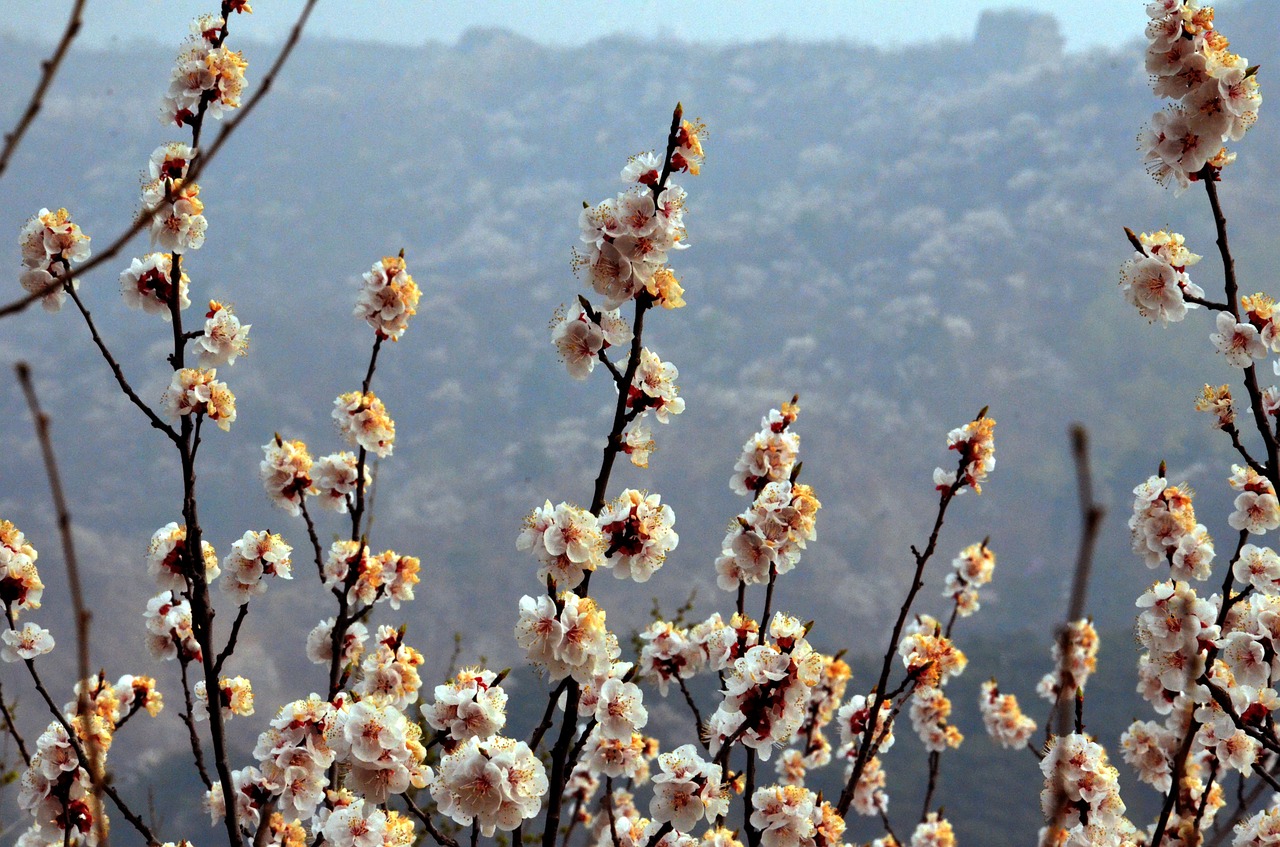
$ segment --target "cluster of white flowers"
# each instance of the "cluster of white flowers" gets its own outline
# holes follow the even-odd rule
[[[629,325],[617,309],[588,313],[581,302],[574,301],[565,312],[557,312],[553,321],[552,340],[566,366],[571,377],[579,380],[586,379],[600,359],[600,353],[614,346],[626,345],[634,337]]]
[[[66,209],[59,209],[54,213],[43,207],[38,213],[26,222],[18,235],[24,269],[19,279],[24,289],[32,293],[43,290],[59,275],[70,272],[71,263],[82,263],[91,256],[90,240],[72,220]],[[42,307],[54,313],[61,308],[66,298],[64,287],[60,286],[42,297]],[[72,278],[71,285],[78,290],[79,281]]]
[[[113,686],[100,674],[93,674],[86,680],[78,681],[73,688],[73,700],[63,706],[63,714],[69,718],[79,713],[79,698],[82,691],[86,692],[89,712],[96,714],[113,727],[117,726],[123,718],[139,710],[145,710],[152,718],[163,710],[163,696],[157,689],[155,679],[147,676],[123,675]]]
[[[707,721],[707,730],[713,751],[732,737],[756,751],[762,760],[769,760],[773,746],[788,743],[805,721],[805,710],[812,690],[822,677],[824,657],[812,649],[805,637],[805,626],[795,618],[778,612],[770,624],[768,633],[772,641],[753,646],[734,662],[725,679],[725,695],[717,710]]]
[[[980,606],[978,589],[991,581],[996,560],[994,552],[984,542],[965,547],[952,563],[952,570],[947,576],[943,596],[953,599],[957,614],[961,617],[968,617],[978,611]]]
[[[473,736],[460,743],[441,759],[438,775],[430,788],[440,812],[462,826],[469,826],[474,822],[485,837],[492,837],[496,830],[511,831],[523,821],[537,816],[548,787],[545,768],[525,742],[495,735],[485,739]]]
[[[1203,581],[1209,575],[1214,555],[1213,543],[1206,528],[1196,520],[1189,487],[1170,485],[1163,476],[1153,476],[1134,489],[1134,511],[1129,523],[1134,553],[1143,558],[1149,568],[1156,568],[1163,564],[1169,565],[1173,579]]]
[[[213,367],[221,365],[233,365],[236,359],[246,353],[249,341],[248,336],[251,325],[241,323],[230,307],[214,300],[210,300],[203,332],[194,340],[201,367]]]
[[[378,804],[385,803],[391,795],[403,793],[411,787],[424,788],[433,780],[432,770],[424,763],[426,751],[420,741],[421,730],[418,725],[407,720],[403,713],[389,702],[373,700],[345,701],[337,705],[334,720],[334,730],[330,741],[339,761],[348,766],[347,784],[366,800]]]
[[[602,510],[598,520],[604,543],[607,545],[605,567],[609,568],[617,579],[630,579],[643,584],[662,566],[668,553],[678,545],[679,537],[672,528],[676,518],[670,506],[662,503],[659,495],[626,488],[617,499]]]
[[[275,788],[278,810],[288,818],[305,821],[310,819],[324,799],[324,790],[328,784],[327,770],[335,762],[336,754],[330,745],[335,719],[334,706],[313,693],[308,699],[293,701],[282,708],[271,721],[269,727],[259,735],[253,754],[260,765],[264,776]]]
[[[586,573],[606,565],[606,543],[600,529],[600,519],[585,509],[563,502],[555,506],[548,500],[527,517],[516,542],[517,550],[529,551],[539,563],[538,577],[541,582],[551,578],[557,588],[574,589],[581,583]]]
[[[1232,489],[1240,492],[1234,501],[1234,510],[1228,518],[1229,525],[1236,530],[1246,530],[1253,535],[1261,535],[1280,526],[1280,504],[1271,481],[1246,466],[1232,465],[1232,474],[1228,481]]]
[[[1235,829],[1232,847],[1267,847],[1273,844],[1280,843],[1280,807],[1275,806],[1258,812],[1239,824]]]
[[[232,551],[221,562],[225,573],[221,581],[222,590],[232,596],[238,604],[248,603],[249,598],[266,592],[265,574],[284,579],[292,579],[291,548],[280,535],[262,531],[250,531],[232,544]]]
[[[24,609],[40,609],[44,585],[41,580],[35,563],[38,557],[37,551],[27,540],[23,532],[8,520],[0,520],[0,601],[15,618]]]
[[[1216,621],[1219,598],[1207,601],[1199,597],[1191,584],[1179,581],[1167,581],[1155,584],[1138,599],[1137,606],[1140,610],[1136,627],[1136,636],[1146,652],[1140,659],[1140,673],[1146,682],[1139,689],[1159,712],[1168,713],[1170,697],[1187,692],[1205,670],[1206,661],[1205,650],[1220,634]]]
[[[1046,817],[1067,834],[1065,840],[1060,832],[1051,832],[1049,826],[1041,830],[1040,844],[1088,844],[1100,847],[1120,847],[1136,843],[1135,827],[1124,815],[1126,808],[1120,796],[1117,770],[1109,764],[1104,748],[1084,735],[1073,733],[1054,739],[1040,766],[1046,780],[1046,786],[1042,793],[1042,807]]]
[[[179,658],[180,649],[182,662],[199,661],[202,656],[202,650],[192,628],[192,616],[190,604],[186,599],[177,599],[171,591],[163,591],[148,602],[144,618],[147,635],[147,645],[154,658],[165,660]]]
[[[17,842],[25,847],[50,847],[69,843],[93,847],[98,844],[98,830],[105,831],[105,812],[95,800],[88,771],[81,766],[78,754],[62,724],[56,721],[49,724],[37,740],[36,748],[22,777],[17,799],[19,807],[33,817],[30,827]],[[111,727],[97,714],[70,720],[82,749],[91,746],[104,760],[112,740]]]
[[[226,722],[235,716],[248,716],[254,714],[254,697],[250,680],[244,677],[220,677],[218,681],[219,701],[222,719]],[[209,699],[205,680],[198,680],[194,686],[195,699],[204,707],[195,711],[193,716],[196,721],[202,721],[207,719],[209,707]]]
[[[795,747],[783,751],[775,767],[782,785],[803,785],[808,769],[825,767],[831,760],[831,745],[823,730],[835,719],[853,671],[839,656],[820,655],[824,667],[819,680],[811,690],[808,702],[804,708],[804,722],[795,737]]]
[[[536,598],[527,595],[521,598],[515,633],[517,642],[525,651],[530,662],[546,669],[553,680],[571,676],[581,684],[587,684],[597,676],[607,673],[610,665],[620,654],[620,649],[615,635],[606,629],[606,614],[593,599],[565,591],[553,598],[544,594]]]
[[[355,316],[364,320],[382,337],[398,341],[407,327],[409,318],[415,315],[421,292],[406,268],[402,253],[399,257],[385,257],[373,264],[371,270],[363,275],[354,310]]]
[[[1139,142],[1149,172],[1163,184],[1172,181],[1180,192],[1200,176],[1206,165],[1218,170],[1235,159],[1222,144],[1240,140],[1256,120],[1262,99],[1254,72],[1245,58],[1230,52],[1228,40],[1214,28],[1214,10],[1195,0],[1156,0],[1147,4],[1150,21],[1146,30],[1149,43],[1145,62],[1156,94],[1176,101],[1172,107],[1155,115],[1151,123],[1140,135]]]
[[[938,490],[947,490],[956,485],[957,495],[971,488],[976,493],[981,494],[981,484],[995,467],[993,432],[996,421],[986,416],[985,408],[975,420],[950,431],[947,436],[948,449],[957,451],[960,457],[959,471],[947,471],[940,467],[934,470],[933,481]]]
[[[313,663],[327,666],[331,663],[333,652],[332,638],[335,619],[331,617],[322,621],[313,628],[307,638],[306,651],[307,659]],[[368,638],[368,631],[363,623],[357,621],[350,624],[345,631],[341,647],[340,666],[345,667],[357,661],[362,654]]]
[[[783,404],[781,410],[773,409],[762,420],[760,430],[744,443],[741,455],[735,464],[729,487],[738,495],[755,494],[767,483],[790,480],[800,446],[800,435],[790,428],[798,416],[797,398],[793,398],[792,402]]]
[[[979,707],[985,727],[989,735],[1006,749],[1019,749],[1028,745],[1031,735],[1036,731],[1036,723],[1022,712],[1015,695],[1011,694],[1001,694],[995,680],[993,679],[982,684],[979,699]]]
[[[343,436],[350,443],[384,458],[392,454],[395,438],[395,426],[381,400],[371,392],[351,392],[341,395],[335,400],[333,418]]]
[[[121,293],[127,306],[140,309],[149,314],[159,314],[164,321],[171,322],[170,299],[173,294],[171,278],[173,272],[172,253],[148,253],[140,259],[134,258],[128,268],[120,274]],[[190,280],[184,269],[179,275],[178,290],[178,308],[184,309],[190,306],[189,292]]]
[[[1199,262],[1202,257],[1189,251],[1182,235],[1161,230],[1152,234],[1144,233],[1138,236],[1141,247],[1121,268],[1120,279],[1121,290],[1126,300],[1137,309],[1141,316],[1153,322],[1157,319],[1166,324],[1183,320],[1188,310],[1199,308],[1199,304],[1187,301],[1187,297],[1204,298],[1204,290],[1190,280],[1187,268]]]
[[[236,820],[242,831],[256,832],[261,821],[262,811],[273,795],[276,786],[255,767],[251,766],[230,772],[234,795]],[[205,796],[205,806],[213,825],[223,822],[226,812],[225,795],[220,781],[215,781]]]
[[[161,590],[168,590],[181,595],[188,587],[184,559],[187,535],[186,526],[171,522],[153,533],[146,553],[148,572]],[[201,540],[203,565],[206,583],[212,583],[221,573],[214,548],[209,542]]]
[[[171,419],[189,415],[206,416],[224,431],[229,431],[230,425],[236,418],[236,404],[234,396],[226,384],[216,379],[216,369],[183,368],[174,372],[170,386],[163,396],[163,407]]]
[[[669,422],[669,416],[681,414],[685,407],[685,400],[678,396],[679,389],[675,382],[678,377],[678,370],[674,364],[662,361],[658,356],[647,348],[642,348],[632,384],[629,389],[627,407],[632,415],[647,414],[651,409],[659,422],[665,424]]]
[[[654,794],[648,810],[655,823],[670,823],[677,832],[688,833],[702,820],[710,823],[728,811],[729,795],[722,783],[722,770],[720,765],[703,760],[694,745],[684,745],[658,757],[659,772],[653,775]]]
[[[816,516],[821,505],[810,486],[786,479],[764,484],[748,509],[738,515],[721,542],[721,555],[716,559],[717,583],[725,591],[735,591],[739,585],[767,584],[775,577],[786,574],[795,568],[808,541],[816,539]]]
[[[157,177],[142,187],[142,203],[144,212],[151,215],[150,232],[153,245],[168,253],[176,255],[200,249],[205,240],[208,223],[203,213],[205,206],[199,195],[201,190],[199,185],[181,178]],[[172,270],[169,275],[169,284],[173,285]]]
[[[450,682],[434,687],[434,702],[420,706],[423,717],[431,728],[445,733],[454,741],[464,741],[470,738],[489,738],[502,730],[506,723],[507,694],[499,684],[498,675],[491,671],[478,668],[464,668]]]
[[[378,628],[374,648],[365,654],[361,666],[363,676],[353,690],[365,701],[389,704],[403,713],[418,700],[418,692],[422,683],[417,669],[424,663],[424,657],[420,652],[404,642],[404,630],[384,625]]]
[[[161,122],[184,126],[205,115],[219,119],[228,111],[238,108],[245,81],[244,73],[247,65],[241,54],[221,46],[226,34],[226,20],[218,16],[203,16],[192,25],[193,37],[187,41],[175,62],[160,114]],[[252,11],[247,3],[239,0],[223,5],[239,12]]]
[[[266,491],[272,502],[295,517],[300,514],[303,498],[314,491],[312,475],[313,462],[303,441],[282,439],[278,434],[262,448],[265,457],[260,464],[260,475]]]
[[[1066,635],[1066,652],[1064,657],[1061,640],[1055,639],[1051,652],[1055,670],[1042,677],[1037,687],[1037,693],[1045,699],[1056,703],[1061,696],[1074,697],[1076,692],[1084,690],[1090,677],[1096,668],[1099,639],[1092,621],[1088,619],[1079,619],[1068,624]]]
[[[339,540],[332,543],[323,567],[323,581],[325,586],[334,589],[346,586],[348,603],[370,605],[387,600],[393,609],[399,609],[401,602],[414,599],[414,586],[419,582],[420,560],[415,557],[402,555],[390,549],[374,556],[367,546],[348,540]]]

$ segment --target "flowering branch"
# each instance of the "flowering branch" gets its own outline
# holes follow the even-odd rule
[[[234,117],[226,121],[213,144],[192,162],[186,180],[193,183],[224,145],[229,137],[252,111],[271,88],[274,80],[299,41],[303,30],[317,0],[307,0],[276,59],[253,96],[249,98]],[[80,274],[87,273],[118,255],[133,237],[151,225],[160,212],[160,207],[145,210],[136,217],[131,225],[104,249],[96,254],[77,269]],[[13,301],[0,307],[0,319],[23,312],[35,302],[56,291],[71,280],[71,274],[64,270],[44,285]]]
[[[0,153],[0,177],[4,174],[10,159],[22,138],[42,107],[44,97],[72,43],[82,26],[82,14],[86,0],[75,0],[66,26],[62,36],[51,57],[41,63],[42,72],[40,80],[30,99],[24,112],[15,128],[5,136],[3,149]]]

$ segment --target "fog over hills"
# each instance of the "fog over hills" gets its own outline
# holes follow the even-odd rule
[[[1065,598],[1080,520],[1065,430],[1075,420],[1091,428],[1099,494],[1109,507],[1088,607],[1106,633],[1101,660],[1114,676],[1092,726],[1110,744],[1132,716],[1132,601],[1154,577],[1128,550],[1129,492],[1163,460],[1196,487],[1201,521],[1221,533],[1231,506],[1230,445],[1190,408],[1201,386],[1235,378],[1207,341],[1211,323],[1202,311],[1170,329],[1148,326],[1119,296],[1116,270],[1131,251],[1121,229],[1177,228],[1206,260],[1191,273],[1211,296],[1221,291],[1208,204],[1197,186],[1178,199],[1143,173],[1133,138],[1158,104],[1142,72],[1140,48],[1067,54],[1052,19],[1009,12],[985,16],[975,39],[890,50],[845,43],[726,46],[610,39],[571,49],[549,49],[500,30],[473,31],[451,48],[305,41],[272,92],[201,180],[210,234],[188,263],[195,301],[227,299],[253,328],[250,356],[220,374],[237,394],[239,415],[229,434],[208,433],[200,478],[205,534],[222,556],[247,529],[272,528],[295,544],[295,578],[255,601],[232,670],[253,677],[260,713],[229,728],[246,747],[278,705],[324,684],[301,654],[307,629],[334,610],[309,570],[305,528],[269,504],[256,475],[261,446],[277,431],[323,454],[341,446],[329,418],[333,396],[358,387],[372,334],[350,316],[357,278],[374,260],[403,248],[424,299],[403,341],[384,348],[374,386],[397,422],[396,454],[380,465],[372,546],[422,556],[425,579],[407,613],[409,640],[427,654],[426,685],[443,675],[456,631],[466,633],[462,661],[521,662],[511,635],[519,595],[539,591],[531,561],[513,546],[523,516],[546,499],[587,502],[609,422],[607,377],[570,381],[548,338],[552,312],[586,289],[569,268],[580,207],[618,191],[617,172],[629,155],[661,145],[676,100],[711,127],[703,176],[686,178],[690,248],[674,259],[689,307],[650,317],[646,344],[677,365],[687,412],[660,428],[650,472],[619,468],[613,483],[656,490],[676,511],[680,546],[648,585],[594,581],[615,631],[644,626],[655,594],[670,611],[697,589],[697,615],[730,608],[711,567],[726,525],[743,506],[726,485],[741,445],[766,411],[799,392],[804,476],[822,501],[818,534],[797,571],[779,584],[777,607],[819,622],[812,639],[821,649],[877,654],[910,577],[909,545],[926,538],[936,500],[930,471],[950,462],[944,434],[990,404],[999,463],[983,494],[954,503],[922,610],[940,612],[941,572],[959,549],[988,535],[1000,561],[980,614],[959,626],[958,640],[976,639],[964,692],[1001,668],[1031,662],[1003,685],[1031,702]],[[144,653],[140,615],[153,591],[142,559],[151,532],[179,515],[180,473],[168,447],[119,394],[76,313],[33,312],[0,324],[0,362],[29,359],[53,421],[95,606],[95,655],[136,657],[122,672],[176,675]],[[0,187],[0,221],[12,234],[38,208],[63,206],[104,247],[136,211],[139,174],[154,146],[177,137],[155,120],[174,49],[140,46],[114,52],[75,50]],[[47,602],[39,620],[71,644],[59,550],[30,423],[13,380],[0,395],[0,516],[16,522],[40,550]],[[1244,290],[1274,288],[1280,136],[1267,106],[1221,186]],[[157,402],[167,382],[168,326],[123,306],[116,279],[127,258],[84,278],[83,295],[141,395]],[[1280,33],[1271,4],[1255,0],[1218,15],[1235,48],[1264,69],[1280,66]],[[0,39],[4,126],[12,125],[45,50]],[[954,697],[969,744],[944,764],[959,809],[964,756],[999,762],[977,723],[972,695]],[[1027,827],[1034,833],[1037,771],[1020,756]],[[257,82],[275,48],[239,40]],[[46,664],[70,680],[72,651],[60,650]],[[855,664],[854,687],[869,688],[874,668]],[[178,721],[161,719],[173,747],[183,742]],[[21,685],[12,665],[2,667],[6,693]],[[19,292],[15,249],[7,298]],[[322,540],[346,525],[327,517]]]

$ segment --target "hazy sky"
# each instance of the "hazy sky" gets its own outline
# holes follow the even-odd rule
[[[545,43],[578,43],[612,33],[648,35],[666,33],[686,40],[741,41],[783,36],[795,39],[838,38],[893,44],[945,37],[970,38],[982,9],[1017,7],[1055,13],[1071,48],[1119,44],[1142,34],[1145,0],[940,0],[636,0],[325,0],[321,0],[311,23],[314,34],[414,44],[429,40],[452,42],[470,26],[503,26]],[[171,41],[191,18],[217,4],[212,0],[88,0],[84,38],[95,45],[138,36]],[[71,0],[0,0],[0,32],[51,40],[64,24]],[[258,0],[253,23],[242,28],[273,38],[285,32],[303,3],[299,0]]]

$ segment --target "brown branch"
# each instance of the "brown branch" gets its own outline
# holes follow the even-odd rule
[[[272,87],[274,80],[299,41],[303,30],[317,0],[307,0],[280,52],[254,95],[249,98],[235,116],[224,124],[213,144],[193,161],[186,177],[187,183],[194,182],[225,144],[230,136],[250,114]],[[117,256],[131,239],[149,225],[159,212],[158,208],[140,214],[129,227],[105,248],[79,267],[78,274],[85,274]],[[70,272],[64,272],[39,289],[0,307],[0,318],[23,312],[35,302],[52,293],[71,278]]]
[[[73,285],[68,284],[64,287],[82,315],[90,331],[92,339],[110,368],[121,390],[132,403],[143,412],[154,428],[158,429],[176,444],[179,436],[172,427],[161,419],[139,396],[125,377],[121,367],[108,348],[98,332],[90,312],[84,305]]]
[[[10,160],[21,140],[41,109],[44,98],[64,58],[82,26],[82,14],[86,0],[75,0],[70,16],[62,36],[51,57],[41,63],[42,72],[41,77],[16,127],[5,136],[3,151],[0,154],[0,177],[4,174]]]
[[[0,717],[4,718],[5,723],[4,728],[14,740],[25,764],[29,766],[31,757],[28,752],[24,739],[13,720],[11,712],[3,697],[3,688],[0,684]]]
[[[440,832],[427,814],[420,809],[406,792],[400,795],[406,802],[412,814],[422,822],[426,830],[440,847],[459,847],[458,842],[451,837]],[[519,847],[518,841],[513,847]]]
[[[215,664],[215,672],[220,673],[225,661],[234,651],[240,631],[248,610],[248,601],[240,605],[226,644],[223,649],[218,655]]]
[[[1105,515],[1105,508],[1094,499],[1089,454],[1088,430],[1078,422],[1070,428],[1073,458],[1076,468],[1078,497],[1081,516],[1081,532],[1066,620],[1058,631],[1059,659],[1059,684],[1061,688],[1056,701],[1055,718],[1056,731],[1059,736],[1065,735],[1070,731],[1072,702],[1075,698],[1066,690],[1075,687],[1075,680],[1069,679],[1068,656],[1071,623],[1083,619],[1093,558],[1101,525]]]
[[[709,753],[710,748],[709,741],[703,737],[704,722],[700,711],[685,682],[684,678],[677,673],[675,676],[683,696],[695,719],[696,737],[701,746]]]
[[[968,459],[961,455],[955,481],[941,492],[938,508],[933,527],[924,553],[919,552],[913,544],[911,550],[915,560],[915,570],[909,591],[901,606],[883,659],[873,702],[870,708],[867,724],[859,743],[853,768],[839,799],[836,809],[841,818],[846,815],[852,803],[857,784],[873,752],[873,734],[881,706],[886,698],[886,688],[901,634],[915,598],[924,584],[923,575],[926,566],[935,550],[948,507],[961,486]]]
[[[181,669],[181,678],[184,697],[185,710],[181,715],[182,719],[188,730],[190,744],[196,768],[202,781],[207,789],[212,788],[212,782],[208,774],[204,760],[202,746],[194,722],[194,708],[187,671],[188,662],[181,653],[182,647],[178,644],[179,658]]]
[[[39,442],[56,516],[59,535],[63,549],[76,636],[77,670],[81,682],[76,711],[87,728],[91,707],[88,686],[90,673],[89,634],[91,615],[85,603],[73,537],[71,516],[66,500],[52,443],[49,417],[42,409],[32,381],[29,364],[19,361],[14,368],[25,396]],[[96,807],[102,809],[103,755],[94,733],[88,731],[88,768]],[[99,813],[94,820],[95,833],[100,844],[106,845],[105,818]]]

